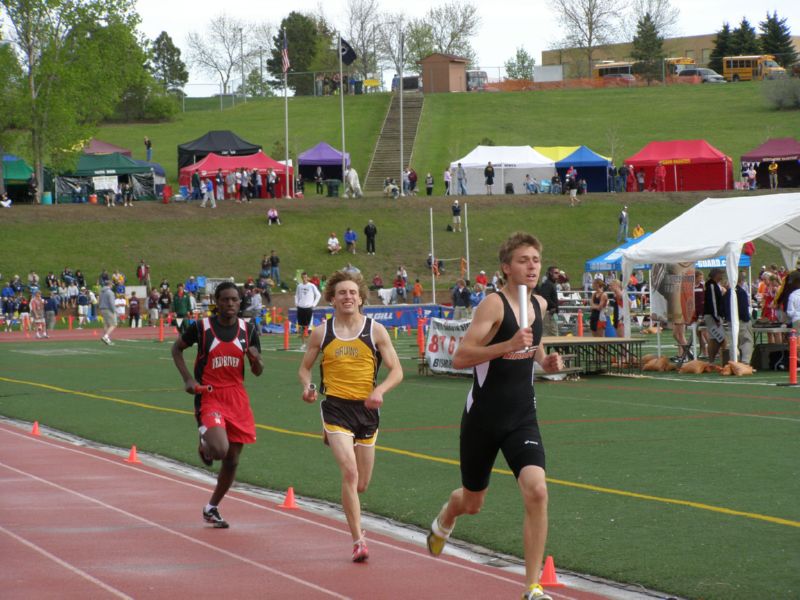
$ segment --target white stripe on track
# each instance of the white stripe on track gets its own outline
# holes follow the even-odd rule
[[[32,542],[22,537],[0,525],[0,532],[4,533],[20,543],[35,551],[63,567],[69,571],[83,578],[96,585],[118,598],[129,600],[134,600],[132,597],[94,577],[88,573],[56,556]]]
[[[24,439],[48,445],[63,450],[79,454],[108,463],[116,467],[131,470],[174,483],[206,492],[210,492],[211,488],[190,482],[161,473],[156,473],[137,467],[133,465],[90,453],[77,448],[66,447],[41,438],[32,438],[29,434],[5,429],[6,432]],[[409,549],[378,540],[371,540],[370,544],[378,545],[402,552],[424,560],[432,560],[448,566],[485,576],[513,585],[520,586],[520,581],[463,564],[444,560],[434,557],[427,553]],[[226,499],[236,501],[246,505],[270,512],[276,515],[319,527],[349,537],[349,533],[339,528],[299,516],[280,509],[262,505],[244,498],[227,494]],[[550,594],[565,600],[576,600],[575,598],[560,592],[551,591]],[[197,541],[191,538],[186,538],[192,541]]]
[[[201,546],[270,573],[284,578],[315,590],[343,600],[347,600],[349,598],[310,582],[255,561],[248,558],[199,540],[177,531],[104,502],[100,500],[24,471],[0,462],[0,466],[9,470],[83,499],[143,523],[184,540]]]

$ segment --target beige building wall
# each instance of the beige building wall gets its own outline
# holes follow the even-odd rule
[[[693,58],[699,66],[707,66],[714,46],[713,41],[716,33],[703,35],[679,37],[664,40],[664,49],[667,57],[675,57],[682,56]],[[543,51],[541,64],[545,66],[563,64],[565,77],[589,77],[587,60],[585,51],[575,48],[568,48]],[[593,61],[613,60],[618,61],[631,60],[632,43],[621,43],[596,47],[593,54]],[[800,36],[792,36],[795,48],[800,54]]]

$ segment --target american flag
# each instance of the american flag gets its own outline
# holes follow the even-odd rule
[[[290,67],[290,62],[288,54],[288,47],[286,33],[284,29],[283,36],[283,45],[281,53],[282,57],[282,72],[287,73]]]

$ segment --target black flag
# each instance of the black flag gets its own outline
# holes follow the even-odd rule
[[[357,56],[355,52],[351,46],[344,40],[340,37],[340,50],[342,62],[343,64],[348,65],[352,64],[356,60]]]

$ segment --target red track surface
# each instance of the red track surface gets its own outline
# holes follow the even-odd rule
[[[31,434],[8,425],[0,425],[0,557],[0,588],[3,598],[220,598],[277,598],[462,599],[519,599],[523,586],[522,577],[448,556],[432,559],[424,548],[383,535],[368,535],[370,560],[358,565],[350,562],[350,537],[344,524],[313,512],[282,510],[267,501],[236,492],[230,493],[220,508],[231,525],[229,530],[214,530],[202,522],[200,512],[210,493],[209,486],[142,464],[127,464],[119,456]],[[550,593],[558,600],[598,600],[599,595],[564,588]]]
[[[0,333],[0,342],[22,342],[29,341],[39,343],[46,343],[50,341],[82,341],[94,339],[101,345],[100,338],[103,334],[103,329],[95,327],[90,329],[57,329],[48,332],[50,338],[37,339],[34,333],[18,331]],[[159,336],[158,328],[154,327],[131,328],[125,327],[119,327],[112,334],[112,339],[139,340],[157,340]],[[177,338],[176,328],[164,326],[164,340],[170,342]]]

